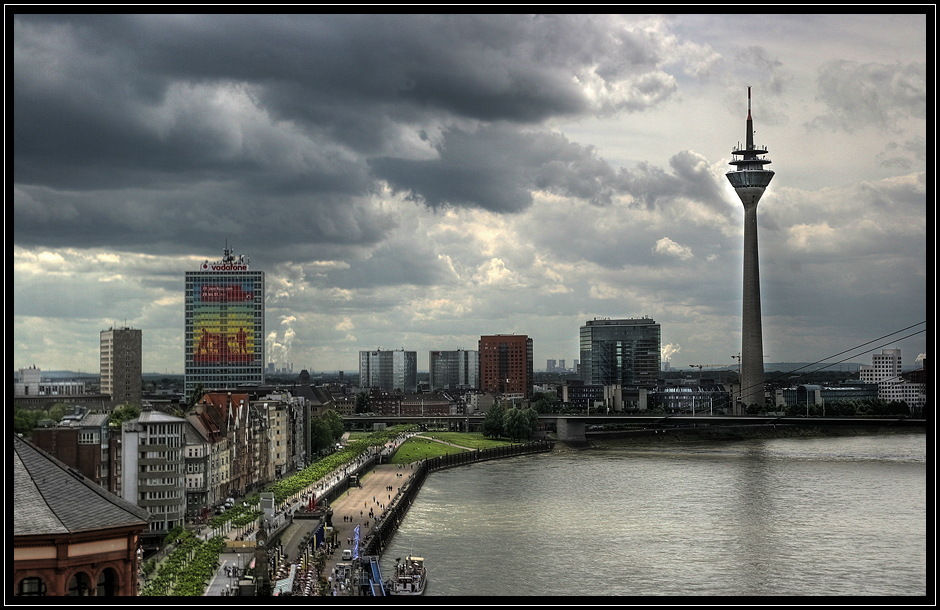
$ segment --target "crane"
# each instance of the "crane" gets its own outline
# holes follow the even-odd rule
[[[725,368],[734,367],[737,365],[731,364],[689,364],[690,367],[699,369],[699,380],[701,380],[703,368]]]

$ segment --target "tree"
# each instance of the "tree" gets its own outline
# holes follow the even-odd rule
[[[550,413],[554,412],[555,406],[559,401],[557,393],[553,391],[549,391],[547,392],[537,392],[533,394],[532,400],[535,404],[534,408],[537,413]]]
[[[342,436],[344,429],[342,418],[335,410],[330,409],[325,411],[311,421],[310,426],[310,439],[312,450],[315,452],[331,448],[338,439]]]
[[[28,437],[37,424],[39,420],[43,418],[43,412],[30,410],[14,405],[13,426],[14,433],[21,434]]]
[[[33,429],[37,426],[39,421],[44,420],[50,420],[57,423],[62,420],[65,414],[71,407],[64,403],[55,403],[50,409],[43,411],[25,409],[14,404],[13,421],[13,431],[24,436],[31,435]]]
[[[134,404],[122,404],[112,411],[109,420],[109,425],[120,427],[124,422],[132,420],[140,416],[141,408]]]
[[[537,428],[538,424],[538,414],[533,408],[529,407],[525,409],[519,408],[510,408],[506,409],[503,420],[505,433],[509,436],[512,441],[523,440],[521,441],[529,440]]]
[[[194,387],[193,393],[190,396],[187,402],[187,407],[191,408],[195,406],[206,392],[201,382]]]
[[[530,406],[523,412],[526,418],[529,430],[526,438],[531,438],[534,433],[538,430],[539,421],[538,420],[538,412]]]
[[[332,446],[333,442],[333,436],[327,421],[321,417],[316,417],[310,423],[310,443],[313,452],[317,452]]]
[[[64,403],[55,403],[48,411],[44,412],[46,414],[46,418],[54,421],[58,423],[61,421],[65,414],[70,408],[70,406]]]
[[[355,413],[365,413],[371,411],[371,397],[369,391],[357,393],[356,402]]]
[[[342,417],[338,412],[332,409],[328,409],[321,416],[325,421],[330,431],[331,436],[334,442],[335,441],[342,437],[344,430],[344,425]]]
[[[491,438],[498,438],[504,435],[504,421],[505,407],[500,403],[496,401],[485,414],[482,426],[482,432],[484,436]]]
[[[527,434],[528,424],[527,420],[521,409],[513,407],[506,409],[504,416],[504,430],[513,442],[526,438]]]

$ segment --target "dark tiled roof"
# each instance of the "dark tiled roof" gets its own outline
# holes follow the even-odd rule
[[[209,442],[204,427],[196,416],[188,416],[183,427],[184,441],[184,445],[196,445]]]
[[[14,435],[13,442],[14,536],[74,533],[91,530],[138,525],[146,527],[149,515],[147,511],[113,494],[78,474],[67,466],[39,449],[27,441]]]

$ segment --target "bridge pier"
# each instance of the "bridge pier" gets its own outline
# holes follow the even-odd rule
[[[586,442],[585,429],[584,421],[570,420],[567,418],[557,417],[557,440],[571,442]]]

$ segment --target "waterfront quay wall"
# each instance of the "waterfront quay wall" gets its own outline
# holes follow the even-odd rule
[[[416,464],[412,475],[396,496],[383,518],[364,541],[363,555],[381,555],[396,532],[398,527],[414,500],[428,474],[435,471],[485,461],[534,453],[551,452],[554,446],[554,442],[542,440],[523,444],[505,446],[446,455],[420,461]]]
[[[885,420],[880,425],[870,422],[860,425],[819,425],[812,420],[797,423],[773,423],[738,425],[711,425],[703,423],[696,426],[684,425],[637,430],[591,431],[586,433],[586,441],[579,443],[566,442],[561,444],[570,448],[581,449],[601,445],[606,445],[620,441],[631,444],[651,443],[656,444],[672,441],[738,440],[769,438],[844,436],[905,433],[916,433],[924,425],[916,422]]]

